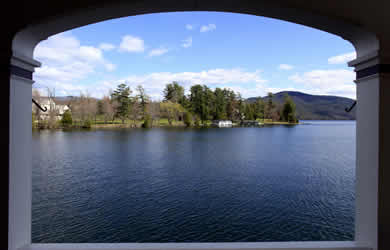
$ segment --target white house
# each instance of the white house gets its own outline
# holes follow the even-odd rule
[[[232,127],[232,121],[228,120],[215,120],[217,121],[213,121],[212,124],[213,126],[222,127]]]
[[[69,110],[69,109],[68,105],[58,104],[55,101],[55,100],[49,97],[40,97],[39,100],[34,100],[38,102],[43,109],[47,109],[46,113],[42,111],[33,103],[32,104],[32,110],[35,114],[39,114],[40,119],[44,120],[49,119],[50,113],[51,115],[54,111],[54,114],[57,120],[60,120],[65,111]]]

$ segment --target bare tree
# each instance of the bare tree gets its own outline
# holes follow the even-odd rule
[[[86,100],[85,98],[86,104],[85,102],[87,115],[87,120],[92,121],[90,120],[95,120],[95,124],[96,122],[96,117],[98,112],[97,99],[91,97],[91,96],[87,91],[86,94]]]
[[[59,113],[56,107],[55,100],[55,89],[53,88],[54,89],[47,88],[47,92],[48,104],[49,106],[47,111],[45,112],[48,112],[48,117],[47,124],[48,128],[53,128],[57,127],[57,122],[59,115]]]
[[[82,125],[85,120],[86,116],[86,105],[85,107],[86,99],[85,101],[86,97],[85,96],[81,91],[79,96],[72,99],[70,105],[71,110],[73,119],[75,124],[77,124],[80,126]]]
[[[132,98],[132,103],[130,107],[130,112],[129,117],[132,122],[132,127],[136,127],[136,121],[139,120],[140,116],[143,112],[142,113],[142,108],[140,104],[137,100],[137,98]]]
[[[104,122],[106,123],[110,120],[113,120],[115,115],[115,101],[111,100],[109,96],[104,96],[101,101],[102,103],[102,110]]]
[[[32,108],[32,112],[35,119],[38,123],[39,125],[41,122],[41,110],[35,105],[33,105]],[[32,92],[32,98],[39,104],[43,103],[42,102],[40,93],[37,89],[33,89]],[[34,122],[35,124],[35,121]]]
[[[82,126],[88,121],[96,120],[96,118],[98,110],[97,103],[97,99],[91,97],[89,93],[87,91],[86,93],[80,92],[80,93],[79,97],[76,97],[71,100],[69,104],[70,108],[72,112],[72,117],[74,118],[74,122],[79,124],[79,126]]]
[[[150,102],[147,107],[147,111],[150,115],[152,120],[152,125],[154,125],[154,123],[159,122],[161,113],[160,108],[160,103],[158,102]]]
[[[167,118],[168,120],[169,125],[172,125],[174,121],[176,121],[183,116],[183,115],[185,111],[183,107],[180,104],[171,102],[172,101],[166,101],[161,103],[160,104],[160,108],[162,117]]]

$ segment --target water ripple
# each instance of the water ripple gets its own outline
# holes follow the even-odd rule
[[[33,132],[33,177],[32,242],[75,242],[204,242],[353,240],[354,222],[354,209],[355,123],[313,123],[303,126],[290,127],[242,128],[196,130],[186,129],[120,130],[57,132]]]

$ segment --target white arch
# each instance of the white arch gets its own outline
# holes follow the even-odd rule
[[[46,39],[50,36],[72,29],[94,23],[111,19],[142,14],[182,11],[219,11],[254,15],[274,18],[307,26],[331,33],[341,37],[354,45],[358,57],[368,54],[379,48],[379,44],[375,35],[353,24],[348,23],[340,19],[324,16],[299,9],[282,6],[264,0],[250,1],[232,1],[210,0],[206,1],[188,0],[167,0],[161,1],[157,0],[135,1],[130,1],[122,0],[117,2],[101,4],[87,9],[82,9],[56,17],[44,20],[40,23],[32,24],[21,31],[17,33],[13,41],[13,51],[26,57],[32,58],[35,46],[41,41]]]
[[[376,63],[379,49],[379,43],[376,35],[355,24],[334,16],[328,16],[315,13],[303,8],[305,3],[300,4],[301,8],[294,8],[288,4],[294,1],[242,0],[121,0],[106,3],[111,0],[106,0],[91,8],[81,8],[70,11],[64,11],[64,15],[48,18],[38,23],[32,23],[15,35],[12,46],[13,56],[11,64],[31,72],[41,64],[33,59],[34,49],[39,42],[46,39],[50,36],[78,27],[110,19],[141,14],[180,11],[220,11],[255,15],[274,18],[312,27],[339,36],[353,44],[357,53],[358,59],[354,62],[363,68],[367,66],[367,62]],[[25,78],[11,75],[10,112],[10,181],[9,250],[15,250],[31,243],[31,156],[27,153],[31,151],[31,106],[30,102],[32,81]],[[370,83],[360,84],[360,96],[358,110],[360,134],[358,132],[358,152],[363,156],[357,161],[361,166],[358,174],[363,180],[359,191],[363,198],[359,197],[357,214],[358,219],[356,233],[357,241],[365,243],[376,248],[378,235],[377,228],[377,168],[379,164],[379,120],[384,114],[379,114],[379,107],[385,106],[384,101],[380,102],[379,91],[382,79],[378,79],[375,75],[371,80],[363,80]],[[343,246],[347,249],[369,249],[356,247],[355,243],[335,244],[325,245],[330,249],[336,249]],[[304,248],[317,249],[318,245],[302,244],[297,244],[296,249]],[[218,246],[227,249],[233,246]],[[236,247],[245,248],[243,244]],[[112,249],[111,245],[104,249]],[[254,247],[247,244],[246,248]],[[25,152],[20,155],[16,152]],[[187,245],[182,248],[191,247]]]

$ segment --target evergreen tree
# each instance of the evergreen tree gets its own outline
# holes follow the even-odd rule
[[[282,117],[284,121],[289,122],[295,122],[297,121],[296,114],[296,105],[288,94],[286,94],[285,97],[285,99],[282,110]]]
[[[251,105],[248,103],[246,103],[245,106],[245,113],[244,111],[245,116],[245,120],[254,120],[254,115]]]
[[[226,110],[227,104],[227,98],[225,95],[226,92],[219,88],[216,88],[214,92],[215,98],[215,102],[214,119],[217,120],[223,120],[227,119],[227,114]]]
[[[122,83],[124,84],[119,84],[117,88],[111,95],[112,100],[116,101],[118,105],[116,109],[115,116],[122,120],[122,123],[124,123],[129,114],[129,113],[131,106],[131,97],[130,99],[131,91],[130,89],[126,84]]]
[[[267,98],[267,102],[264,109],[264,118],[268,119],[272,119],[275,107],[274,103],[273,102],[273,94],[270,92],[269,91]]]
[[[212,119],[215,115],[216,105],[214,92],[209,88],[205,85],[203,85],[203,112],[201,118],[203,123],[205,123],[205,121]]]
[[[237,97],[234,91],[228,90],[223,90],[225,91],[225,95],[227,99],[226,110],[227,117],[229,120],[236,121],[237,119],[237,106],[238,102],[237,101]]]
[[[138,93],[138,95],[136,97],[137,100],[134,101],[138,101],[140,106],[141,110],[142,119],[144,119],[147,109],[147,105],[150,101],[150,100],[149,96],[146,93],[144,88],[140,85],[138,85],[136,89]]]
[[[64,127],[68,127],[72,125],[73,122],[71,112],[68,110],[66,110],[63,114],[61,121],[61,123]]]
[[[173,81],[172,83],[166,85],[166,86],[163,92],[165,101],[170,101],[175,103],[179,103],[183,105],[184,99],[185,98],[184,93],[184,88],[177,83],[178,82]]]
[[[190,92],[190,97],[191,109],[202,121],[206,119],[207,119],[207,107],[206,100],[202,85],[195,85],[191,87]]]
[[[255,119],[263,119],[264,117],[264,103],[262,99],[260,98],[258,98],[257,102],[256,100],[254,111],[255,109],[255,117],[256,115]]]
[[[245,104],[243,98],[242,98],[240,93],[239,92],[237,96],[238,110],[238,119],[242,121],[243,120],[247,119],[245,115]]]
[[[182,106],[184,108],[188,110],[191,110],[191,103],[189,97],[184,96],[181,102],[179,102]]]

